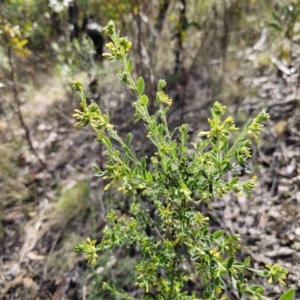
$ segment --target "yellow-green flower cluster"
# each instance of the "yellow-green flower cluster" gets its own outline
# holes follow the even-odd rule
[[[115,33],[115,26],[113,21],[109,21],[107,25],[108,26],[106,26],[102,29],[103,33],[109,36],[113,36]]]
[[[273,265],[275,266],[267,265],[266,266],[269,270],[269,275],[270,277],[268,281],[269,284],[276,283],[278,282],[279,283],[284,286],[286,285],[285,281],[288,273],[286,269],[282,267],[278,264]]]
[[[269,114],[265,113],[266,112],[261,112],[257,117],[253,119],[252,123],[248,126],[247,131],[248,134],[254,136],[256,142],[259,142],[259,138],[258,137],[260,134],[263,127],[263,125],[259,123],[263,121],[269,121],[270,119],[270,118]]]
[[[88,261],[88,264],[92,265],[96,265],[98,256],[96,252],[97,252],[96,246],[95,246],[97,241],[96,240],[92,240],[89,238],[87,238],[87,242],[83,242],[82,244],[78,245],[75,246],[75,251],[77,252],[81,252],[85,253],[86,256],[85,256]]]
[[[157,103],[162,104],[160,103],[164,103],[168,105],[169,106],[173,105],[172,104],[172,99],[168,98],[170,97],[162,91],[158,91],[156,94],[156,99]]]
[[[109,116],[108,114],[102,114],[97,104],[93,103],[88,106],[89,107],[84,107],[82,112],[81,110],[75,109],[73,116],[74,117],[76,118],[78,122],[74,124],[77,127],[84,127],[90,124],[93,129],[97,134],[97,140],[101,140],[102,137],[105,131],[105,129],[109,129],[114,127],[108,122],[110,121]]]
[[[132,43],[129,41],[127,37],[121,37],[121,38],[117,35],[113,21],[110,21],[107,26],[103,28],[103,32],[109,36],[110,36],[113,42],[108,43],[107,42],[106,47],[109,51],[110,49],[110,53],[103,53],[102,55],[103,57],[107,57],[109,61],[113,61],[122,59],[129,51],[132,47]]]
[[[212,119],[208,119],[208,122],[210,126],[210,131],[203,131],[198,134],[198,136],[203,137],[201,136],[206,136],[210,139],[215,141],[220,140],[226,140],[230,134],[230,132],[238,130],[239,129],[235,127],[235,124],[232,117],[230,116],[226,118],[222,123],[220,119],[220,118],[226,109],[226,106],[222,106],[220,103],[216,102],[212,110]]]
[[[110,50],[111,53],[103,53],[102,57],[107,57],[109,61],[113,61],[122,59],[129,51],[132,46],[132,43],[125,37],[123,37],[119,39],[119,45],[115,45],[115,44],[111,42],[106,44],[106,48]]]

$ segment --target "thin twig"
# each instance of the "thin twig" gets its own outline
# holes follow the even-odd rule
[[[1,295],[0,293],[0,298],[3,299],[5,295],[9,292],[10,289],[22,284],[23,282],[23,275],[21,274],[19,275],[13,280],[7,283],[2,290]]]
[[[47,169],[47,166],[45,162],[41,159],[33,145],[33,143],[31,137],[30,131],[24,119],[21,108],[20,101],[19,93],[16,80],[17,75],[15,71],[13,61],[11,48],[8,45],[7,50],[8,56],[10,68],[11,68],[11,80],[13,84],[14,100],[17,106],[17,114],[21,125],[25,132],[25,136],[31,151],[45,169]]]

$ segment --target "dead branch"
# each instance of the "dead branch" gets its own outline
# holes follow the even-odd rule
[[[17,75],[15,71],[14,64],[13,65],[12,51],[10,46],[8,46],[7,49],[8,56],[10,68],[11,68],[11,80],[13,84],[14,101],[15,101],[17,108],[17,113],[20,123],[22,127],[25,132],[25,136],[31,151],[45,169],[47,169],[47,165],[46,164],[40,157],[33,145],[33,143],[31,137],[30,131],[25,121],[22,113],[19,94],[17,82]]]

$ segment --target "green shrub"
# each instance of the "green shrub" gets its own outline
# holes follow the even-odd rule
[[[260,276],[268,278],[268,283],[283,284],[288,272],[279,265],[267,266],[267,270],[257,270],[249,267],[250,257],[239,263],[235,258],[236,251],[240,248],[240,237],[236,235],[225,236],[223,229],[213,232],[209,226],[209,219],[196,209],[196,205],[204,202],[209,206],[210,199],[216,196],[221,197],[231,191],[240,194],[245,193],[250,194],[255,186],[255,176],[244,182],[239,182],[240,177],[235,177],[229,181],[224,180],[224,175],[230,173],[239,175],[240,169],[247,169],[246,162],[251,155],[249,136],[257,141],[262,127],[261,122],[269,120],[269,116],[264,112],[248,122],[244,130],[237,136],[234,143],[230,143],[231,132],[238,130],[231,117],[221,120],[226,108],[217,102],[211,110],[212,119],[208,119],[210,131],[199,133],[199,138],[191,144],[192,148],[188,148],[189,139],[186,124],[181,125],[173,132],[169,131],[166,115],[172,100],[162,91],[166,84],[165,80],[159,80],[157,87],[156,100],[159,108],[155,115],[150,115],[147,108],[148,98],[144,93],[144,81],[142,76],[135,82],[130,74],[134,64],[127,56],[132,44],[126,37],[119,37],[115,30],[114,24],[111,20],[103,30],[113,41],[105,46],[111,51],[104,54],[110,61],[120,61],[122,66],[118,77],[136,93],[138,99],[133,103],[136,119],[143,121],[147,130],[147,137],[156,146],[156,151],[150,159],[146,157],[138,158],[130,147],[132,136],[130,132],[124,142],[113,128],[108,114],[103,114],[98,106],[94,103],[87,105],[81,82],[74,82],[74,88],[80,93],[82,110],[75,110],[76,126],[86,126],[90,124],[97,134],[97,140],[107,148],[107,161],[104,171],[95,166],[96,175],[110,182],[103,189],[107,190],[115,186],[126,195],[132,195],[129,215],[118,216],[112,209],[107,216],[110,225],[105,227],[101,242],[96,246],[96,241],[88,238],[86,242],[76,246],[76,251],[84,253],[90,264],[97,264],[97,252],[111,249],[124,245],[137,246],[140,250],[140,255],[134,266],[137,276],[135,284],[143,293],[140,299],[209,299],[226,299],[226,289],[235,289],[241,299],[270,299],[262,295],[265,287],[258,285],[250,286],[244,277],[245,271],[250,271]],[[189,294],[184,289],[184,285],[190,278],[204,285],[202,297],[196,293]],[[125,299],[135,299],[105,282],[102,287]],[[281,299],[293,299],[294,290],[289,290]],[[117,150],[112,141],[118,142],[123,150]],[[137,194],[143,195],[147,203],[138,200]],[[152,234],[148,235],[146,229],[150,226]],[[154,215],[149,212],[149,207],[154,209]]]

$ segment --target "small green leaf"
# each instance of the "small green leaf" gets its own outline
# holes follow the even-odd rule
[[[152,182],[153,181],[152,174],[151,172],[147,172],[147,177],[146,175],[147,181]]]
[[[198,253],[194,253],[196,254],[191,255],[190,259],[192,260],[190,261],[194,261],[199,259],[200,255]]]
[[[127,152],[123,157],[123,163],[124,165],[128,165],[129,160],[129,156]]]
[[[140,159],[140,163],[143,167],[145,170],[147,165],[146,158],[148,157],[145,156]]]
[[[266,270],[261,270],[251,269],[251,270],[260,276],[265,277],[269,276],[269,272]]]
[[[117,159],[119,157],[120,153],[118,150],[113,150],[113,154],[112,152],[113,157]]]
[[[164,126],[162,124],[158,125],[158,129],[157,127],[159,135],[162,136],[164,133]]]
[[[129,59],[129,60],[127,64],[127,72],[131,73],[129,72],[131,72],[133,67],[133,63],[132,59]]]
[[[254,292],[256,293],[254,294],[259,294],[264,291],[264,287],[259,285],[255,285],[251,287],[250,290]]]
[[[245,267],[248,266],[251,261],[251,259],[249,255],[244,261],[243,264]]]
[[[229,183],[229,185],[233,185],[237,183],[239,181],[239,177],[236,177],[232,179]]]
[[[290,300],[294,299],[295,294],[295,290],[293,289],[291,289],[287,291],[278,299],[281,300]]]
[[[140,99],[141,104],[144,106],[146,106],[148,102],[148,97],[146,95],[142,95]]]
[[[247,295],[253,296],[256,294],[251,290],[247,289],[243,292]]]
[[[205,292],[203,293],[204,299],[209,299],[211,295],[211,293],[207,291],[203,291]]]
[[[226,267],[227,271],[228,270],[232,267],[234,260],[234,258],[232,257],[230,257],[227,262]]]
[[[112,144],[110,140],[108,140],[110,139],[104,136],[102,139],[102,143],[109,149],[112,149]]]
[[[205,179],[208,179],[208,175],[206,174],[204,170],[200,170],[199,173],[201,173]]]
[[[219,286],[222,290],[226,290],[226,285],[224,281],[220,278],[219,282]]]
[[[147,172],[144,168],[142,171],[143,179],[146,180],[147,180]]]
[[[213,187],[212,183],[209,183],[209,191],[212,195],[213,193]]]
[[[144,79],[141,77],[140,76],[137,82],[137,90],[140,95],[143,94],[145,85],[144,83]]]
[[[253,123],[253,119],[249,119],[247,123],[246,124],[245,128],[247,128]]]
[[[272,17],[280,24],[281,23],[281,19],[280,18],[276,13],[274,10],[272,13]]]
[[[244,279],[244,275],[243,272],[240,272],[238,276],[238,281],[242,284]]]
[[[94,171],[99,172],[101,172],[100,168],[97,166],[93,166]]]
[[[157,89],[158,91],[162,91],[162,90],[166,85],[166,81],[161,79],[158,81]]]
[[[105,175],[106,173],[106,171],[102,171],[99,167],[95,166],[93,166],[94,171],[95,169],[96,174],[94,174],[94,176],[99,177],[101,177]]]
[[[220,147],[220,150],[223,151],[226,149],[227,151],[228,147],[228,143],[229,144],[228,140],[224,141],[223,141]]]
[[[243,167],[245,171],[246,171],[250,172],[251,170],[252,169],[248,166],[244,164],[241,164],[241,167]]]
[[[209,227],[205,226],[202,231],[203,236],[206,236],[208,233],[208,228]]]
[[[103,282],[102,285],[102,289],[108,291],[115,291],[115,289],[108,284],[109,283]]]
[[[127,154],[130,159],[134,161],[135,159],[135,158],[129,147],[125,145],[123,145],[122,148]]]
[[[212,283],[207,287],[207,291],[208,291],[212,293],[214,292],[216,287],[214,283]]]
[[[273,29],[277,31],[282,32],[282,29],[278,24],[274,23],[270,23],[269,26],[273,28]]]
[[[218,287],[220,282],[220,278],[218,277],[217,276],[214,280],[215,287],[216,285]]]
[[[214,240],[220,238],[222,235],[223,237],[224,231],[225,230],[220,230],[216,231],[213,235],[213,238]]]
[[[131,152],[129,147],[127,145],[123,145],[122,148],[127,154]]]
[[[131,143],[132,138],[132,134],[130,133],[129,132],[126,138],[126,145],[129,147]]]
[[[236,169],[232,169],[231,172],[236,175],[240,175],[242,173],[240,171]]]

